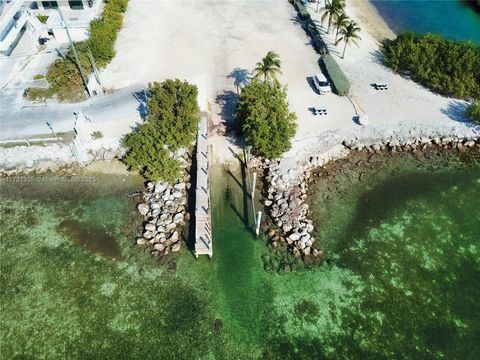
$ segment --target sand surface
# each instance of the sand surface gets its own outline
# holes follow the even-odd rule
[[[319,55],[314,51],[307,36],[296,19],[296,13],[286,0],[244,1],[166,1],[130,0],[124,23],[116,45],[117,55],[109,66],[103,71],[102,78],[107,87],[121,88],[138,83],[145,83],[177,77],[195,83],[199,88],[199,102],[202,109],[212,111],[212,126],[222,135],[221,123],[231,121],[236,95],[236,82],[241,82],[265,53],[272,49],[280,55],[283,74],[278,79],[287,86],[291,109],[298,115],[298,131],[287,157],[294,157],[315,152],[319,143],[338,143],[339,139],[360,133],[365,136],[387,130],[409,132],[439,127],[443,129],[464,127],[462,113],[467,103],[436,95],[411,81],[393,73],[379,62],[379,40],[394,35],[379,17],[372,5],[362,0],[347,1],[346,13],[362,27],[360,46],[347,46],[345,59],[340,59],[344,44],[334,45],[334,35],[324,34],[326,43],[351,82],[351,99],[330,94],[320,96],[312,88],[309,78],[320,71],[318,64]],[[214,134],[211,139],[214,160],[229,160],[238,149],[229,138]],[[354,119],[357,114],[368,116],[370,125],[364,127],[358,126]],[[327,108],[327,116],[313,116],[309,109],[313,106]],[[377,91],[370,85],[376,82],[388,83],[388,91]],[[312,17],[320,27],[320,15],[315,13],[316,4],[308,4]]]

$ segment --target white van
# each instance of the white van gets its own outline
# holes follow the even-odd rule
[[[331,88],[329,83],[325,76],[321,73],[317,74],[313,77],[313,82],[316,88],[320,94],[324,94],[329,93],[331,92]]]

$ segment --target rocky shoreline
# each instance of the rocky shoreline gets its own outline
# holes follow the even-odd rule
[[[114,158],[122,155],[122,151],[117,147],[101,147],[95,150],[91,149],[88,153],[88,157],[84,157],[82,161],[78,161],[72,153],[71,146],[55,144],[44,146],[18,146],[10,148],[4,148],[0,147],[0,176],[8,176],[24,174],[38,175],[50,172],[58,172],[60,171],[67,172],[77,167],[84,167],[96,161],[112,161]]]
[[[143,201],[137,205],[137,209],[144,219],[143,232],[142,236],[136,239],[136,244],[148,247],[153,256],[167,255],[181,250],[181,238],[182,232],[185,228],[189,219],[189,215],[187,211],[187,192],[191,185],[187,179],[178,182],[174,185],[159,182],[154,185],[151,181],[147,185],[147,189],[142,196]]]
[[[332,161],[344,158],[353,151],[367,151],[372,154],[380,154],[385,151],[396,152],[409,152],[422,151],[430,147],[437,147],[441,149],[453,149],[460,152],[480,150],[480,136],[465,137],[445,136],[446,137],[435,136],[431,138],[425,136],[409,139],[395,139],[375,141],[368,143],[355,140],[344,140],[341,145],[334,146],[322,153],[297,162],[296,166],[292,166],[292,162],[284,159],[277,161],[264,161],[265,178],[267,185],[264,203],[269,218],[267,232],[269,241],[273,247],[282,245],[287,247],[293,256],[305,258],[312,257],[322,258],[324,253],[314,246],[316,241],[313,235],[314,228],[310,210],[307,201],[308,187],[310,183],[313,171]]]

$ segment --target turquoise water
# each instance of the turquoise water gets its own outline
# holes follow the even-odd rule
[[[252,235],[253,215],[249,198],[244,196],[242,176],[237,168],[211,167],[214,257],[195,259],[187,248],[161,264],[133,242],[141,222],[128,194],[142,187],[141,179],[121,181],[118,177],[97,177],[95,182],[77,183],[0,182],[0,227],[0,358],[94,358],[169,359],[369,359],[475,358],[479,351],[480,311],[477,301],[480,296],[480,169],[478,156],[464,163],[449,155],[424,154],[372,157],[370,153],[340,161],[319,176],[310,196],[320,246],[325,249],[327,261],[320,267],[307,270],[297,266],[289,267],[290,271],[265,271],[265,259],[276,257],[263,241]]]
[[[374,5],[395,33],[407,30],[413,30],[422,33],[431,32],[440,34],[447,38],[457,40],[469,40],[474,42],[480,44],[480,6],[476,6],[476,0],[465,1],[459,0],[440,0],[435,1],[429,0],[372,0]]]

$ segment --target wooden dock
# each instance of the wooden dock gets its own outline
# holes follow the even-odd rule
[[[213,253],[211,226],[210,199],[209,165],[208,156],[208,137],[207,118],[202,116],[197,137],[196,158],[197,171],[196,182],[196,188],[195,227],[195,256],[204,255],[212,257]]]

